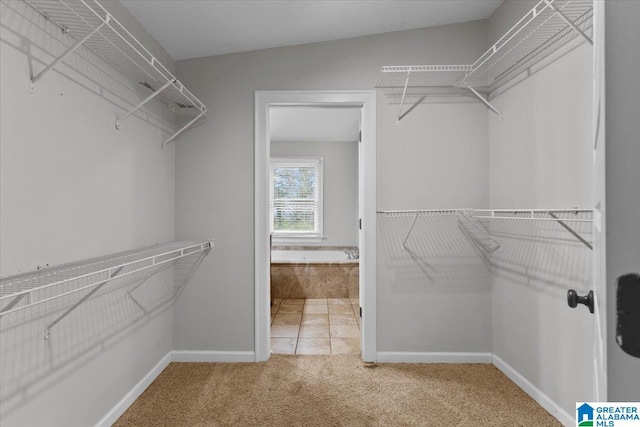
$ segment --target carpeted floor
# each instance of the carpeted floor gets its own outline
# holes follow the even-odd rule
[[[557,426],[562,425],[491,364],[389,364],[367,365],[356,355],[310,356],[273,355],[266,363],[171,363],[117,422],[115,426],[428,426]]]

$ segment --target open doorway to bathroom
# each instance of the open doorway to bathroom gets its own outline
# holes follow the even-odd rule
[[[314,354],[361,353],[364,361],[375,361],[375,93],[371,91],[338,92],[322,91],[257,91],[256,99],[256,360],[268,360],[270,353]]]
[[[271,315],[271,352],[275,354],[360,354],[359,277],[359,200],[358,193],[359,142],[361,106],[272,106],[270,110],[269,223],[271,240],[270,289]]]

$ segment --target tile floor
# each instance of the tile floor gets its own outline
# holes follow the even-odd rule
[[[271,309],[271,353],[288,354],[333,354],[360,353],[360,323],[358,299],[349,299],[326,298],[322,299],[275,299]]]

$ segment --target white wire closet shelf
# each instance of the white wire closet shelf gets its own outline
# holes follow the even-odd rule
[[[147,88],[152,93],[137,105],[132,107],[121,117],[116,120],[116,129],[125,120],[150,100],[157,97],[176,111],[193,111],[195,117],[163,142],[163,146],[170,142],[201,117],[209,114],[206,106],[194,95],[123,26],[96,0],[23,0],[77,41],[61,55],[31,78],[32,91],[34,84],[59,63],[81,46],[85,46],[134,82]]]
[[[181,258],[196,254],[206,255],[214,246],[213,240],[197,242],[170,242],[139,249],[47,268],[31,272],[0,278],[0,317],[82,291],[87,291],[85,295],[47,327],[45,338],[48,338],[50,329],[73,310],[110,281],[123,278],[137,273],[149,270],[150,275],[155,273],[154,269],[167,265]]]
[[[593,0],[540,0],[536,5],[479,58],[471,65],[424,65],[386,66],[382,67],[383,76],[375,87],[386,89],[395,89],[402,92],[399,120],[402,116],[402,106],[405,96],[418,88],[432,87],[466,89],[470,91],[497,114],[501,115],[487,100],[484,94],[491,93],[579,36],[593,44],[589,34],[592,28]]]
[[[562,209],[467,209],[439,209],[417,210],[400,210],[380,211],[376,213],[390,217],[415,217],[402,243],[402,249],[406,250],[406,244],[413,230],[419,216],[435,216],[439,215],[458,216],[463,232],[486,250],[492,253],[500,249],[500,244],[493,239],[490,232],[483,228],[471,219],[496,220],[534,221],[547,221],[557,223],[592,251],[593,245],[572,227],[567,223],[593,223],[593,210],[580,208]]]

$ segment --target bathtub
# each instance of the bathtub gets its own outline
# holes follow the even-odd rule
[[[354,248],[333,248],[329,249],[305,248],[276,248],[271,251],[271,298],[359,298],[359,259],[350,259],[344,250]]]
[[[349,259],[347,254],[342,250],[281,250],[277,249],[271,251],[271,262],[281,264],[330,264],[334,263],[341,264],[358,264],[359,260],[357,259]]]

